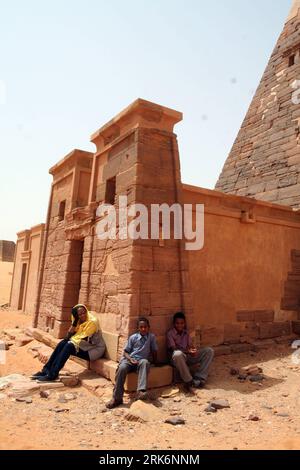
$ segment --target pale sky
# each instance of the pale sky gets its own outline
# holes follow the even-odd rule
[[[183,182],[213,189],[289,11],[292,0],[86,0],[0,0],[0,161],[1,167],[0,202],[0,239],[16,240],[16,232],[45,221],[51,181],[48,169],[75,147],[93,151],[94,147],[89,141],[90,135],[138,97],[184,112],[184,121],[176,127],[180,149]]]

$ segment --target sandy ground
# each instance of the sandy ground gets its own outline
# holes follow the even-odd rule
[[[12,278],[14,263],[0,261],[0,305],[2,305],[8,303],[10,298],[10,292],[11,288]]]
[[[162,418],[157,421],[145,423],[127,421],[125,417],[128,411],[130,398],[126,396],[125,405],[115,410],[106,412],[104,405],[111,395],[112,387],[109,381],[103,390],[103,396],[97,397],[82,387],[52,391],[49,399],[44,399],[37,395],[33,395],[31,404],[20,403],[11,398],[0,398],[0,449],[96,449],[100,450],[125,449],[153,450],[158,449],[190,449],[201,450],[208,449],[300,449],[300,367],[293,365],[291,358],[292,350],[287,346],[279,346],[273,351],[220,357],[215,360],[210,379],[206,389],[197,391],[192,395],[187,395],[181,391],[174,397],[165,399],[160,396],[167,390],[156,390],[153,394]],[[27,352],[28,346],[20,347],[13,346],[7,353],[7,363],[0,367],[0,376],[16,373],[29,374],[40,369],[40,363]],[[238,379],[230,374],[230,368],[254,364],[261,366],[267,379],[260,384],[240,383]],[[30,326],[30,318],[13,312],[0,311],[0,333],[3,328]],[[214,414],[205,413],[208,402],[213,399],[227,399],[230,404],[230,409],[221,410]],[[175,415],[185,419],[186,424],[177,427],[164,423],[164,419]],[[67,392],[75,393],[76,399],[64,405],[59,402],[60,395]],[[250,414],[258,415],[259,421],[254,422],[247,420]],[[58,414],[52,409],[58,406],[69,410]]]

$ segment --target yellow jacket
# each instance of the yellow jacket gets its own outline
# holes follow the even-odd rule
[[[76,333],[72,336],[70,340],[75,346],[78,351],[80,343],[82,340],[86,340],[97,332],[99,331],[99,323],[97,318],[89,312],[87,308],[83,305],[78,305],[74,308],[78,307],[82,307],[81,306],[85,308],[87,312],[87,321],[83,323],[77,325],[75,329]],[[72,316],[72,320],[74,320],[73,314]]]

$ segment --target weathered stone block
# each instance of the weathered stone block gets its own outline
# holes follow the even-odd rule
[[[260,339],[277,338],[275,337],[283,336],[291,334],[291,323],[289,322],[275,322],[273,323],[269,322],[265,322],[267,323],[262,323],[260,326]]]
[[[298,334],[296,335],[300,335],[300,321],[293,321],[292,323],[292,327],[293,333]]]
[[[242,335],[244,331],[243,325],[240,323],[234,323],[230,324],[225,324],[224,327],[224,342],[227,343],[235,343],[239,342],[240,338]]]
[[[224,341],[224,327],[222,326],[213,326],[203,325],[200,329],[200,341],[202,346],[216,346],[221,345]]]

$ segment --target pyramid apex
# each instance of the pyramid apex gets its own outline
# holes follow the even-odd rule
[[[292,84],[298,83],[299,75],[299,30],[300,0],[294,0],[289,16],[275,47],[261,81],[232,148],[217,182],[216,189],[222,192],[255,198],[300,209],[300,176],[299,139],[299,114],[293,98],[295,89]]]
[[[287,21],[289,21],[295,17],[296,17],[300,8],[300,0],[293,0],[291,9],[289,15],[287,19]]]

